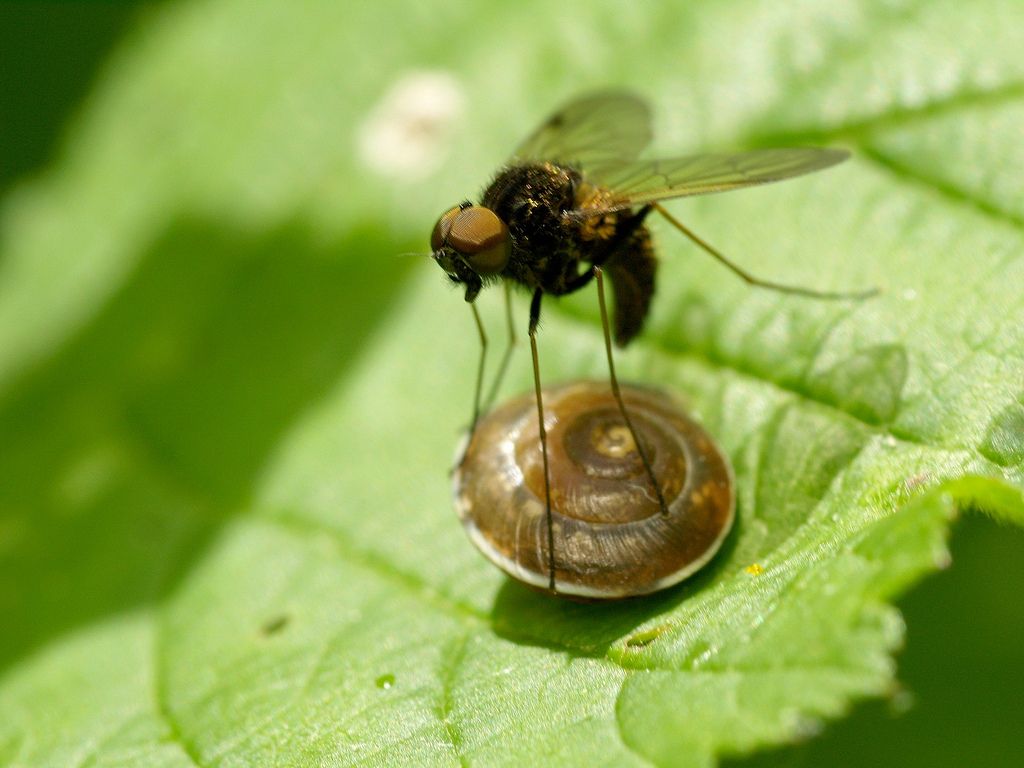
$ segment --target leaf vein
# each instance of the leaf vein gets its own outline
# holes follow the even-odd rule
[[[158,611],[153,636],[152,662],[153,666],[153,697],[156,715],[167,727],[170,740],[179,746],[181,750],[191,763],[198,768],[204,768],[197,747],[187,739],[169,704],[165,671],[166,661],[162,639],[163,633],[163,624]]]
[[[365,550],[352,542],[342,529],[305,517],[280,511],[253,514],[254,519],[277,525],[301,536],[327,536],[348,561],[386,579],[418,600],[457,620],[470,630],[486,628],[495,634],[499,634],[491,616],[466,603],[453,598],[415,573],[401,569],[379,554]],[[502,625],[500,635],[510,640],[542,645],[552,650],[607,663],[617,667],[596,648],[581,645],[577,646],[512,630]]]
[[[904,182],[918,186],[926,187],[955,204],[972,208],[989,218],[1011,226],[1015,230],[1024,232],[1024,218],[1001,207],[992,202],[969,194],[956,185],[937,177],[926,174],[906,163],[901,162],[880,150],[868,142],[858,144],[859,154]]]
[[[440,669],[440,677],[442,686],[440,706],[438,711],[439,719],[462,767],[466,768],[470,765],[464,751],[465,747],[461,732],[452,718],[453,710],[453,689],[455,685],[458,672],[465,658],[471,634],[465,633],[458,636],[451,642],[448,650],[442,657],[442,663]]]
[[[1002,105],[1024,99],[1024,81],[1013,80],[996,87],[979,89],[966,89],[916,105],[903,105],[865,117],[821,127],[801,128],[786,131],[755,133],[748,137],[748,143],[754,146],[761,146],[810,142],[824,142],[848,137],[863,138],[879,129],[896,128],[937,117],[964,109]]]

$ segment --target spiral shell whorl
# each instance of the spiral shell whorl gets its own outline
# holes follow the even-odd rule
[[[544,391],[554,529],[556,592],[596,600],[650,593],[671,585],[693,573],[711,558],[732,525],[734,499],[731,468],[705,432],[665,395],[653,389],[625,386],[621,391],[635,429],[642,442],[670,511],[664,515],[607,383],[581,382]],[[528,394],[505,403],[481,420],[454,479],[456,508],[469,536],[488,558],[518,580],[546,591],[550,580],[543,466],[534,398]]]

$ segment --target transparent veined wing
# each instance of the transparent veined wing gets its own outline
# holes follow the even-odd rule
[[[590,94],[571,101],[549,117],[518,147],[511,160],[515,163],[552,161],[581,169],[634,160],[652,138],[650,109],[643,100],[628,92],[610,91]]]
[[[586,179],[603,190],[590,207],[578,210],[578,215],[585,216],[641,205],[663,199],[714,193],[779,181],[830,167],[850,157],[846,150],[826,148],[783,148],[731,153],[697,155],[670,159],[644,160],[596,165],[586,171]]]

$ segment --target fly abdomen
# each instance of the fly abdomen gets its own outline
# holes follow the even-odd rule
[[[604,267],[611,281],[614,303],[614,338],[617,346],[625,346],[643,329],[654,293],[657,264],[649,231],[641,226],[633,231],[626,243],[609,258]]]

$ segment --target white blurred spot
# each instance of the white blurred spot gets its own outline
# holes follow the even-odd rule
[[[908,288],[903,291],[901,295],[904,300],[909,301],[914,301],[917,297],[917,291],[912,288]]]
[[[448,155],[455,125],[463,114],[465,101],[463,89],[452,75],[443,72],[419,71],[401,76],[373,107],[361,125],[358,136],[358,156],[368,167],[384,176],[408,178],[423,177],[438,169]]]

